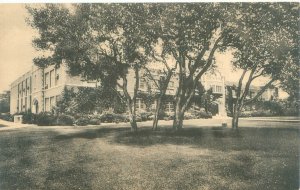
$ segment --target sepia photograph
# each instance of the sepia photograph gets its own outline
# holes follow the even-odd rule
[[[67,2],[28,2],[0,3],[0,190],[69,190],[229,190],[298,190],[300,180],[299,53],[300,5],[298,1],[217,1],[143,1],[139,2],[103,1],[74,1]]]

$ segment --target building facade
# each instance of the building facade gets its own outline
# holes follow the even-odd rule
[[[11,90],[10,113],[13,114],[29,111],[33,113],[37,113],[51,111],[51,108],[55,105],[63,91],[66,86],[74,87],[81,86],[85,86],[94,87],[95,83],[93,82],[91,83],[84,81],[79,77],[72,77],[67,74],[67,69],[65,65],[61,63],[61,67],[49,66],[43,69],[36,66],[32,66],[30,70],[21,76],[11,84],[10,88]]]
[[[260,95],[257,100],[265,101],[269,101],[278,99],[279,97],[279,91],[278,87],[276,87],[272,86],[268,88]],[[246,97],[246,99],[250,99],[257,95],[263,87],[264,86],[260,86],[250,85],[249,91]],[[238,85],[237,83],[231,82],[226,82],[226,89],[229,88],[230,87],[236,89]],[[232,92],[232,97],[235,98],[236,98],[236,92],[234,89]],[[228,91],[226,90],[226,96],[228,96]]]
[[[95,87],[97,83],[84,81],[79,77],[73,77],[68,75],[66,66],[62,63],[60,67],[50,66],[43,69],[36,66],[34,66],[27,72],[20,77],[11,84],[11,92],[10,113],[13,114],[29,111],[33,113],[48,112],[55,106],[61,95],[65,87],[78,87],[82,86],[87,87]],[[201,82],[205,89],[207,90],[211,88],[213,93],[221,95],[215,102],[218,109],[217,115],[226,116],[225,101],[225,78],[218,72],[207,74],[202,77]],[[151,74],[153,78],[151,80],[145,75],[145,71],[141,70],[140,73],[141,78],[139,84],[139,94],[156,93],[158,92],[157,84],[165,74],[159,69],[152,69]],[[166,93],[167,96],[171,97],[175,95],[178,84],[179,77],[175,74],[173,74],[168,86]],[[149,109],[146,103],[145,98],[139,97],[137,99],[136,108],[139,113]],[[134,72],[130,69],[128,75],[128,91],[130,95],[133,95],[134,87]],[[174,103],[171,99],[164,102],[164,109],[166,114],[171,115],[174,113]],[[151,110],[155,110],[155,99],[150,106]]]
[[[213,94],[219,95],[219,98],[214,102],[217,108],[217,112],[213,114],[216,116],[227,116],[225,104],[225,77],[221,75],[221,73],[217,71],[213,73],[208,73],[201,77],[201,84],[204,86],[205,90],[212,89]],[[156,69],[150,69],[151,77],[146,73],[142,70],[139,74],[140,78],[138,92],[141,94],[146,94],[150,93],[155,94],[159,92],[157,85],[161,79],[165,75],[162,70]],[[171,78],[166,92],[166,96],[173,97],[175,96],[178,87],[179,81],[178,83],[179,78],[178,74],[174,73]],[[166,114],[169,115],[173,115],[174,111],[174,100],[171,98],[167,99],[164,103],[163,107]],[[149,111],[149,107],[146,102],[145,98],[139,97],[137,99],[136,108],[138,112]],[[129,94],[133,95],[134,87],[134,74],[131,70],[128,75],[128,88]],[[156,103],[155,99],[152,103],[150,110],[154,111]],[[194,106],[191,106],[191,109],[187,112],[191,111]],[[197,95],[197,91],[195,94]],[[118,89],[120,91],[122,90]]]

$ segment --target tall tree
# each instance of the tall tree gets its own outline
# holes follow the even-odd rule
[[[103,86],[108,86],[115,90],[127,106],[131,125],[133,131],[137,131],[136,116],[136,101],[139,84],[139,75],[142,65],[146,63],[146,58],[145,54],[148,50],[147,46],[149,38],[144,37],[145,31],[148,31],[150,26],[147,22],[147,6],[143,4],[78,4],[73,6],[72,11],[60,5],[47,4],[44,8],[29,8],[32,17],[30,22],[34,28],[38,29],[40,36],[34,40],[35,46],[41,50],[50,50],[52,54],[46,57],[39,57],[34,60],[36,64],[44,66],[50,64],[61,64],[63,60],[69,68],[69,72],[73,75],[80,75],[88,80],[99,80]],[[134,81],[134,89],[132,95],[128,89],[128,72],[133,69]],[[123,91],[121,93],[115,89],[117,85]]]
[[[235,67],[243,70],[236,88],[235,93],[236,97],[233,101],[232,113],[233,111],[232,127],[236,130],[238,127],[238,121],[240,113],[244,105],[250,104],[263,94],[264,91],[268,88],[276,81],[284,80],[287,74],[295,71],[297,63],[298,51],[294,51],[298,48],[298,30],[299,16],[298,14],[299,10],[298,5],[291,3],[258,3],[252,4],[246,3],[240,3],[235,7],[238,13],[239,21],[237,27],[232,33],[233,34],[231,38],[226,40],[234,40],[234,46],[237,50],[234,54],[235,59],[233,63]],[[254,97],[250,98],[247,97],[252,82],[261,77],[266,77],[268,80]]]
[[[193,98],[198,82],[205,73],[215,65],[214,57],[216,50],[224,51],[226,46],[223,39],[229,34],[231,26],[229,24],[234,16],[233,11],[230,4],[210,3],[194,4],[196,3],[181,3],[168,5],[158,19],[160,20],[159,34],[163,42],[162,45],[163,51],[174,59],[178,66],[177,72],[178,74],[178,86],[175,98],[175,115],[173,125],[174,129],[182,129],[184,114],[188,108]]]

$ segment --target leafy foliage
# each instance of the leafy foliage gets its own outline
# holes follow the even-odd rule
[[[102,87],[94,88],[85,87],[71,88],[66,87],[64,90],[60,99],[57,103],[55,110],[58,113],[65,113],[73,115],[80,114],[90,114],[96,112],[101,112],[108,109],[112,108],[116,113],[125,113],[125,104],[121,101],[119,96],[116,96],[116,92],[110,89],[106,89]]]
[[[298,29],[299,17],[299,5],[292,3],[260,3],[248,4],[238,3],[236,7],[239,19],[238,25],[231,30],[232,35],[225,40],[230,41],[235,50],[234,55],[235,60],[233,62],[234,66],[243,70],[243,71],[236,89],[236,100],[230,99],[234,102],[231,109],[233,113],[233,128],[238,128],[238,118],[243,106],[257,100],[259,96],[276,81],[286,81],[287,75],[292,80],[299,80],[295,77],[291,78],[298,69],[297,63],[298,57],[298,39],[299,33]],[[269,80],[253,98],[246,100],[252,81],[261,77],[267,77]]]
[[[6,92],[2,94],[1,93],[0,102],[0,113],[8,113],[10,110],[10,92],[8,91]]]
[[[56,123],[56,118],[52,113],[42,112],[38,114],[34,117],[36,117],[35,122],[38,126],[48,126],[55,125]]]

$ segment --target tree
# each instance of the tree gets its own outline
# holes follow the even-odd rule
[[[162,46],[163,52],[174,59],[178,68],[176,71],[176,76],[178,73],[178,86],[175,98],[175,115],[173,125],[174,129],[182,129],[184,114],[188,108],[195,94],[195,89],[199,81],[204,74],[215,65],[214,57],[216,50],[224,51],[228,45],[223,40],[230,32],[229,28],[231,27],[229,24],[234,16],[233,11],[230,4],[222,4],[216,3],[204,4],[183,3],[179,4],[172,4],[165,7],[159,18],[159,36],[162,41]]]
[[[37,65],[44,66],[51,64],[59,65],[63,61],[69,68],[70,75],[80,75],[87,80],[94,80],[101,81],[101,85],[112,88],[127,106],[132,130],[137,131],[136,116],[136,101],[139,83],[139,73],[142,65],[146,63],[146,58],[145,54],[148,50],[148,42],[149,38],[145,38],[145,32],[150,30],[147,21],[147,6],[143,4],[80,4],[74,5],[72,12],[60,5],[48,4],[44,7],[38,8],[27,8],[32,16],[30,24],[39,31],[40,36],[33,42],[37,49],[50,51],[52,55],[36,58],[34,61]],[[134,90],[131,95],[128,89],[128,74],[132,69],[135,80]],[[117,85],[122,92],[117,91]]]
[[[4,93],[0,95],[0,113],[8,113],[10,110],[10,91],[8,91],[4,92]]]
[[[236,50],[234,54],[235,59],[233,63],[235,67],[243,70],[236,88],[235,93],[236,97],[233,101],[232,111],[233,115],[232,124],[232,128],[237,129],[239,116],[244,105],[254,102],[268,88],[276,81],[284,80],[287,73],[294,72],[297,63],[298,51],[294,50],[299,48],[297,41],[298,35],[294,35],[299,32],[297,28],[299,22],[298,9],[297,5],[292,3],[263,3],[249,4],[239,3],[236,8],[238,12],[239,20],[240,20],[231,37],[225,40],[232,41]],[[263,85],[258,93],[254,97],[250,98],[247,97],[251,85],[254,80],[262,77],[267,77],[268,81]]]
[[[76,112],[77,108],[77,104],[75,101],[76,94],[73,88],[67,89],[69,88],[65,87],[59,100],[58,99],[55,107],[54,110],[55,113],[60,114],[66,113],[67,114],[73,114]]]
[[[62,94],[61,98],[59,99],[57,103],[54,111],[59,114],[65,113],[73,115],[76,114],[90,114],[96,112],[94,111],[100,112],[112,108],[116,113],[124,112],[124,106],[122,102],[118,96],[115,96],[115,92],[110,88],[106,89],[102,86],[94,88],[90,87],[81,87],[71,88],[65,87]]]
[[[144,68],[146,72],[145,73],[146,78],[150,81],[149,84],[153,84],[152,87],[152,91],[154,90],[155,91],[155,95],[154,97],[156,101],[155,104],[155,110],[152,128],[153,130],[157,130],[159,117],[160,113],[162,113],[163,105],[164,101],[171,78],[174,77],[177,67],[177,61],[173,67],[169,65],[168,60],[169,57],[167,51],[161,50],[161,48],[152,48],[150,52],[150,59],[152,59],[157,63],[160,65],[158,66],[162,72],[161,71],[159,76],[153,76],[153,72],[146,67]],[[156,45],[160,47],[162,46],[162,42],[161,38],[158,37]],[[162,7],[158,7],[154,6],[153,9],[156,9],[161,10]]]

